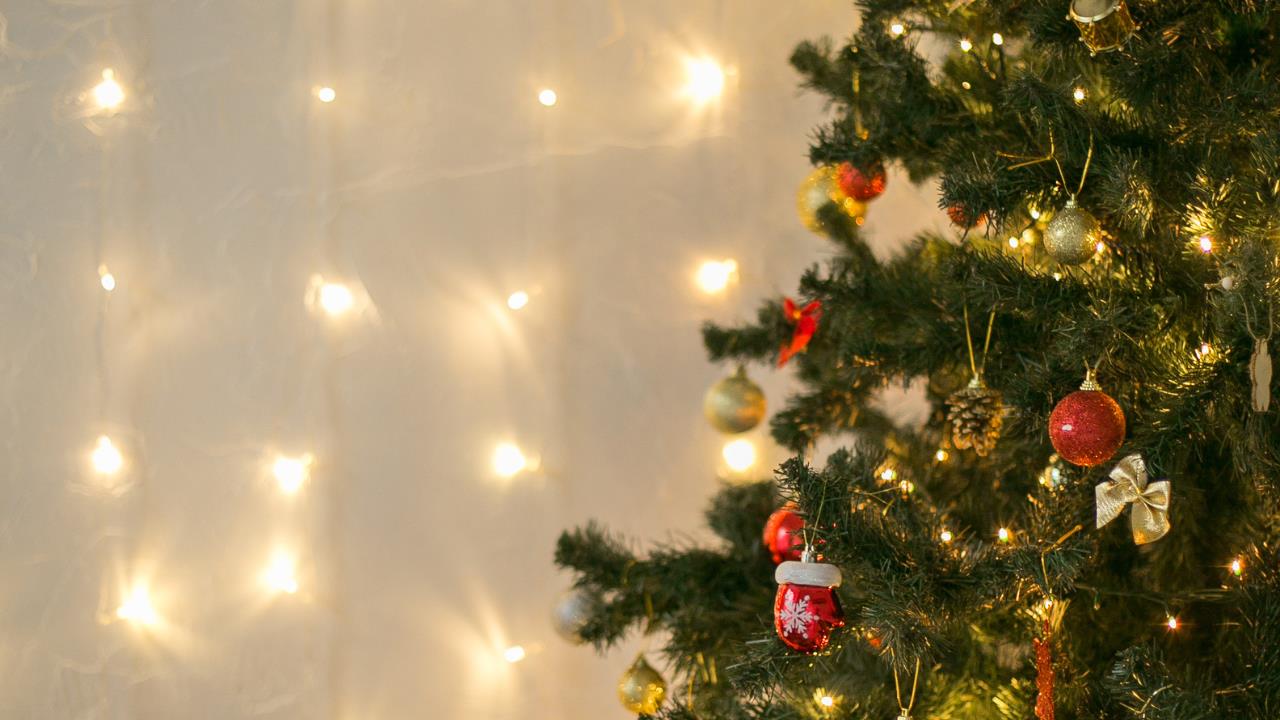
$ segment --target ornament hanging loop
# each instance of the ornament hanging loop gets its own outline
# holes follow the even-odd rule
[[[963,314],[965,325],[966,341],[972,375],[971,386],[981,386],[993,331],[995,312],[994,308],[990,311],[982,354],[982,362],[978,363],[975,356],[971,332],[968,307],[966,302],[963,307]]]
[[[900,714],[898,720],[911,720],[910,713],[914,705],[916,698],[921,662],[919,657],[916,658],[910,697],[907,703],[903,705],[902,696],[902,692],[895,655],[893,669],[895,688],[895,694],[900,710]]]

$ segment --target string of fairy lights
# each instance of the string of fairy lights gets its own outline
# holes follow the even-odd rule
[[[368,302],[361,287],[318,273],[308,276],[303,304],[311,311],[335,323],[362,310]],[[141,629],[155,629],[165,622],[164,610],[154,594],[150,579],[127,578],[119,589],[113,617]],[[715,102],[724,92],[727,71],[715,60],[704,56],[684,60],[685,76],[677,94],[696,107]],[[305,492],[318,459],[312,452],[278,453],[266,459],[266,470],[280,495],[291,498]],[[114,68],[102,69],[99,81],[80,96],[86,116],[108,118],[125,113],[132,99],[129,90]],[[285,547],[273,547],[257,577],[261,587],[273,594],[293,595],[301,591],[297,553]],[[129,471],[128,447],[106,433],[97,437],[88,454],[91,471],[103,481],[119,478]],[[710,297],[722,296],[739,281],[738,261],[730,258],[707,259],[693,269],[692,282],[699,291]],[[541,470],[541,458],[508,439],[493,447],[489,463],[492,473],[507,480]],[[720,452],[730,473],[745,473],[755,465],[759,453],[750,439],[734,438],[725,443]],[[514,289],[505,298],[505,307],[514,314],[523,311],[540,295],[540,288]],[[103,263],[96,270],[102,291],[109,297],[123,281]],[[315,101],[326,106],[339,102],[338,90],[328,85],[316,85],[309,90]],[[562,98],[554,88],[544,87],[537,89],[535,102],[547,109],[555,108]],[[511,645],[498,652],[504,661],[517,664],[529,655],[523,645]]]

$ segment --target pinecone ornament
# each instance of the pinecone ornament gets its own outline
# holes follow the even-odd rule
[[[960,449],[972,448],[981,458],[987,456],[994,447],[999,436],[1003,420],[1004,408],[1001,394],[985,385],[980,376],[975,376],[965,388],[952,394],[948,400],[949,409],[947,418],[952,426],[952,441],[955,448]]]

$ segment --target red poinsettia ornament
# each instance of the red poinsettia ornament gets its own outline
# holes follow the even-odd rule
[[[779,355],[778,366],[782,367],[795,355],[805,350],[816,330],[821,316],[821,301],[814,301],[800,309],[791,298],[784,298],[783,312],[788,322],[795,325],[791,341],[783,345]]]
[[[785,561],[795,561],[801,558],[803,543],[801,532],[805,525],[804,520],[796,511],[796,504],[788,503],[770,515],[764,528],[763,537],[764,545],[776,564]]]
[[[826,648],[835,629],[844,626],[844,614],[835,590],[841,584],[842,578],[839,568],[833,565],[814,561],[812,549],[806,549],[800,561],[782,562],[775,571],[775,579],[779,585],[774,607],[775,629],[782,642],[792,649],[803,653],[818,653]]]

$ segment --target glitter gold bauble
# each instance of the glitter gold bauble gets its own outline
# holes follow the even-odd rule
[[[823,228],[818,216],[820,209],[829,203],[834,204],[860,225],[865,215],[866,205],[843,192],[839,187],[836,167],[820,166],[812,171],[801,185],[797,193],[797,212],[804,226],[815,233],[823,233]]]
[[[1101,239],[1101,229],[1098,221],[1093,215],[1078,206],[1072,197],[1053,217],[1048,223],[1043,234],[1045,247],[1049,254],[1059,262],[1068,265],[1080,264],[1090,259],[1097,252],[1097,246]]]
[[[747,376],[744,366],[739,366],[735,373],[717,382],[709,389],[704,398],[704,414],[713,427],[723,433],[734,434],[745,432],[754,428],[762,421],[766,413],[766,401],[762,389]]]
[[[666,691],[666,683],[659,673],[647,663],[643,655],[638,655],[634,663],[623,675],[618,684],[618,695],[623,705],[628,711],[642,715],[651,715],[656,713],[662,704]]]

